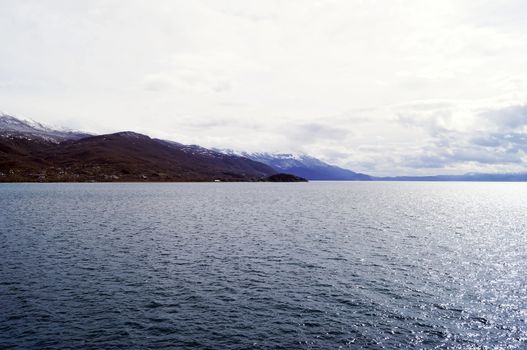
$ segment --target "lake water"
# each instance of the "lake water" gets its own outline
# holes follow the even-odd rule
[[[527,183],[347,183],[313,182],[280,184],[261,183],[181,184],[2,184],[0,188],[0,349],[314,349],[369,348],[527,349]]]

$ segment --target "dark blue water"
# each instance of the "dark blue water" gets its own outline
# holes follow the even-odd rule
[[[0,349],[317,349],[364,348],[527,349],[527,184],[467,183],[314,183],[301,184],[234,183],[221,184],[0,184]]]

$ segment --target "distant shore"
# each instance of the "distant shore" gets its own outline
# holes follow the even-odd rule
[[[74,179],[70,178],[64,179],[57,178],[52,180],[24,178],[14,179],[6,178],[2,179],[0,176],[0,183],[217,183],[240,182],[248,182],[246,183],[255,182],[308,182],[308,180],[304,178],[289,174],[279,173],[280,174],[275,174],[265,177],[254,179],[242,179],[238,180],[234,179],[200,179],[196,180],[174,179],[149,179],[148,177],[136,179],[121,179],[117,177],[108,177],[100,179]]]

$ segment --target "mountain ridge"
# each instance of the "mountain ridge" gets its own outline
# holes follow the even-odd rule
[[[66,130],[59,130],[53,129],[33,120],[21,119],[2,113],[0,113],[0,137],[19,137],[44,139],[51,142],[58,143],[67,140],[84,138],[92,135],[88,133],[78,131]]]
[[[368,181],[372,179],[370,175],[359,173],[333,165],[324,162],[314,157],[304,154],[280,153],[275,153],[257,152],[253,153],[245,152],[240,152],[232,150],[222,150],[227,154],[238,154],[253,160],[261,162],[270,166],[279,171],[286,172],[312,180],[353,181]]]
[[[78,131],[56,130],[34,121],[22,120],[6,114],[0,114],[0,182],[33,181],[49,182],[54,181],[269,181],[270,176],[283,173],[292,175],[288,181],[296,177],[311,180],[354,181],[494,181],[509,182],[516,181],[527,182],[527,173],[471,173],[459,175],[402,176],[376,177],[335,166],[305,154],[296,155],[291,153],[241,152],[225,149],[210,149],[196,145],[186,145],[173,141],[159,139],[131,131],[122,131],[110,134],[96,135]],[[275,179],[287,178],[287,176],[276,176]]]
[[[238,156],[230,156],[204,149],[152,138],[148,136],[130,131],[124,131],[111,134],[97,135],[57,131],[40,125],[34,125],[4,114],[0,120],[0,182],[36,181],[51,182],[59,181],[70,182],[93,181],[234,181],[264,181],[278,172],[264,164]]]

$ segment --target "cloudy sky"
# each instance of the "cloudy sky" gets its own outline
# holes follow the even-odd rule
[[[338,165],[376,175],[527,171],[527,1],[403,0],[233,1],[121,0],[53,1],[0,0],[0,111],[23,118],[94,132],[132,130],[185,143],[253,151],[307,153]]]

